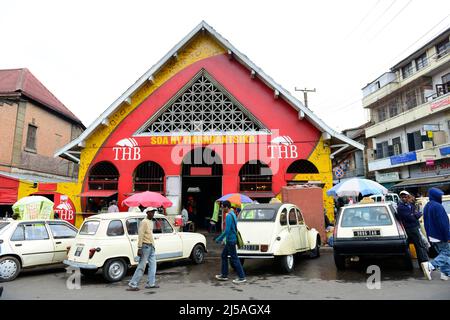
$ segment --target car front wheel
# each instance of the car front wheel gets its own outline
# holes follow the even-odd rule
[[[196,264],[200,264],[204,261],[205,255],[205,251],[202,245],[201,244],[197,244],[193,249],[191,254],[191,258],[194,263]]]
[[[16,258],[11,256],[8,256],[0,258],[0,282],[7,281],[11,281],[15,279],[17,277],[21,270],[21,266],[20,261]]]
[[[291,273],[294,269],[294,255],[285,255],[287,256],[282,256],[278,258],[278,263],[280,268],[283,273]]]
[[[119,258],[120,259],[114,259],[108,260],[105,264],[103,268],[103,275],[105,279],[109,282],[116,282],[122,280],[125,276],[127,272],[128,268],[128,267],[126,263],[123,259]]]

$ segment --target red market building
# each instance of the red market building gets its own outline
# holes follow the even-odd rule
[[[349,145],[362,150],[363,146],[330,128],[311,111],[267,75],[205,22],[201,22],[164,57],[141,77],[99,116],[79,137],[58,151],[55,155],[80,164],[78,183],[66,186],[66,191],[79,212],[96,212],[114,198],[120,203],[130,194],[146,190],[161,192],[173,201],[174,206],[167,210],[167,214],[178,214],[190,196],[196,200],[197,214],[206,219],[212,215],[214,201],[224,194],[236,192],[243,193],[260,202],[265,202],[280,194],[282,187],[291,184],[314,183],[324,189],[324,204],[329,215],[333,217],[333,199],[326,196],[325,191],[332,187],[332,171],[331,158]],[[127,211],[126,207],[120,206],[120,210]]]

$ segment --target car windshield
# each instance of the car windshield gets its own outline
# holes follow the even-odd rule
[[[393,224],[388,211],[385,206],[371,206],[369,207],[361,207],[345,208],[342,213],[343,214],[342,218],[341,227],[353,227],[376,226],[380,226],[389,225]]]
[[[256,209],[243,209],[240,214],[239,216],[239,220],[242,221],[273,221],[275,217],[276,212],[274,209],[266,208],[258,208]]]
[[[80,235],[95,235],[99,227],[100,223],[99,221],[85,221],[81,229],[80,230]]]

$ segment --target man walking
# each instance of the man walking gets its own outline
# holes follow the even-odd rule
[[[154,215],[158,210],[155,208],[150,207],[144,210],[148,217],[140,223],[138,235],[138,255],[140,258],[138,266],[129,284],[127,291],[139,291],[138,285],[144,273],[147,261],[149,265],[148,272],[148,280],[145,288],[149,289],[154,288],[160,288],[155,284],[156,278],[156,259],[153,232],[153,220]]]
[[[429,278],[431,281],[431,273],[434,269],[439,268],[441,272],[441,280],[448,280],[450,275],[450,225],[448,216],[442,204],[442,197],[444,192],[437,188],[430,188],[428,192],[429,201],[424,208],[424,226],[431,245],[433,246],[438,254],[436,258],[426,265],[426,271],[430,274]]]
[[[397,211],[398,217],[405,229],[410,243],[413,243],[416,251],[419,265],[422,269],[425,276],[429,279],[431,279],[430,274],[425,267],[428,265],[428,258],[426,246],[423,241],[420,232],[420,226],[419,222],[420,214],[416,212],[415,207],[409,200],[410,196],[409,192],[405,191],[400,191],[400,198],[401,200],[398,204]]]
[[[225,201],[222,203],[223,211],[224,215],[226,215],[226,225],[225,230],[220,236],[215,239],[216,243],[221,243],[225,238],[225,246],[222,252],[221,257],[222,260],[221,273],[220,275],[216,275],[216,279],[220,281],[224,281],[228,280],[228,255],[231,259],[231,263],[238,274],[239,278],[234,280],[233,279],[233,283],[242,283],[246,281],[244,271],[242,266],[237,255],[237,251],[236,247],[237,243],[237,218],[234,212],[231,208],[231,204],[229,201]]]

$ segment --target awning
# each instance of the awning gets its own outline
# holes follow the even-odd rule
[[[19,180],[2,175],[0,175],[0,205],[12,205],[17,201],[18,197]]]
[[[105,198],[110,197],[118,193],[118,191],[116,190],[91,190],[82,193],[77,196],[82,197],[103,197]]]
[[[240,193],[245,195],[253,199],[254,198],[271,198],[275,197],[275,194],[272,192],[240,192]]]
[[[450,175],[443,175],[445,176],[440,176],[423,178],[411,179],[407,179],[393,186],[393,188],[413,187],[417,186],[421,186],[434,185],[432,186],[449,184],[450,182]]]

